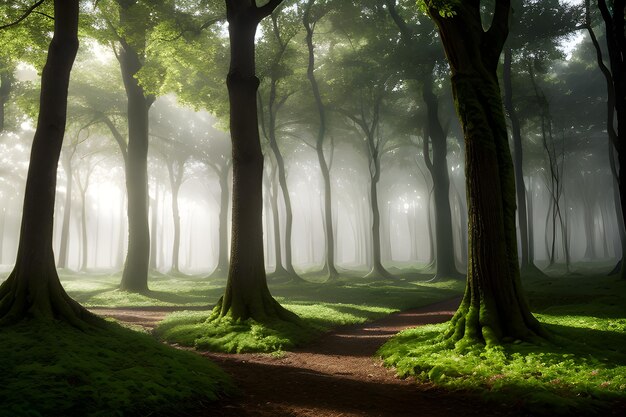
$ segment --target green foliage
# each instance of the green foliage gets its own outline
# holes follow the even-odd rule
[[[531,305],[547,307],[537,317],[555,336],[555,342],[541,346],[525,343],[515,343],[485,348],[480,345],[456,345],[440,337],[447,328],[447,324],[421,327],[403,332],[383,346],[379,352],[388,366],[394,366],[400,376],[414,376],[420,380],[432,382],[450,389],[468,390],[480,393],[489,399],[500,401],[516,400],[517,404],[535,413],[566,414],[597,411],[610,406],[614,401],[626,401],[626,321],[625,316],[626,284],[607,277],[592,278],[586,277],[547,279],[536,282],[538,289],[529,293]]]
[[[437,12],[441,17],[448,18],[452,17],[456,15],[455,6],[460,4],[460,0],[418,0],[417,2],[419,9],[425,13]]]
[[[181,404],[193,410],[233,389],[227,376],[208,360],[192,353],[175,350],[154,341],[151,337],[108,323],[104,329],[92,329],[84,332],[59,322],[42,322],[32,321],[0,329],[0,395],[2,399],[1,416],[121,416],[157,414],[180,409]]]

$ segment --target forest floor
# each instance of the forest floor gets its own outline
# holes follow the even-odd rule
[[[411,379],[398,379],[393,370],[385,368],[375,356],[377,349],[392,336],[404,329],[421,325],[445,322],[452,316],[460,301],[459,297],[424,307],[393,314],[369,323],[342,327],[326,334],[304,348],[277,354],[229,354],[198,352],[216,363],[231,375],[240,392],[239,396],[223,400],[207,409],[198,411],[197,415],[250,417],[287,416],[319,417],[394,416],[430,416],[434,417],[471,416],[488,416],[522,416],[523,412],[514,407],[505,407],[493,402],[487,403],[476,395],[448,391],[426,383],[417,383]],[[153,308],[111,309],[93,308],[94,312],[150,331],[172,308]]]

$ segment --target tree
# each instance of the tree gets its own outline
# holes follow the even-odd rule
[[[42,73],[41,83],[40,110],[32,148],[26,186],[19,244],[15,268],[0,288],[0,323],[7,324],[26,318],[51,319],[61,319],[81,328],[90,323],[97,323],[98,319],[68,296],[61,284],[56,271],[52,246],[54,209],[57,169],[65,131],[68,87],[71,70],[78,48],[78,26],[79,0],[54,0],[54,33],[49,47],[47,60]]]
[[[315,60],[314,35],[316,26],[321,18],[326,12],[323,7],[319,10],[314,10],[313,6],[316,0],[307,0],[304,7],[304,11],[302,15],[302,22],[306,31],[306,41],[308,52],[308,58],[307,77],[310,83],[318,114],[319,122],[315,145],[324,185],[324,221],[326,245],[326,254],[325,269],[328,274],[328,280],[334,280],[339,276],[335,266],[334,234],[332,210],[330,168],[324,153],[324,147],[327,125],[327,116],[318,81],[314,73],[316,68]]]
[[[510,8],[510,0],[496,0],[494,13],[488,29],[484,31],[481,16],[481,2],[476,0],[443,2],[427,0],[424,4],[431,18],[435,21],[450,65],[452,86],[457,112],[464,132],[469,229],[469,260],[466,291],[461,304],[452,320],[446,337],[471,343],[497,344],[510,340],[530,340],[548,335],[531,313],[521,287],[518,262],[515,211],[515,178],[497,72],[499,59],[507,37]]]
[[[278,127],[278,113],[293,93],[290,89],[279,89],[280,83],[284,84],[284,80],[290,72],[285,62],[287,57],[290,53],[289,43],[296,34],[294,19],[284,19],[279,24],[279,16],[274,12],[270,17],[271,26],[266,25],[265,30],[272,34],[270,40],[266,41],[270,61],[265,76],[269,82],[269,97],[267,101],[267,116],[268,120],[266,125],[262,114],[261,121],[264,135],[268,141],[276,162],[278,181],[280,186],[285,207],[285,226],[284,231],[285,239],[284,268],[281,259],[277,260],[276,271],[288,275],[292,281],[298,282],[302,281],[294,270],[292,258],[292,232],[293,216],[291,199],[287,183],[287,172],[283,155],[277,139]],[[280,236],[280,223],[276,221],[277,236]],[[259,93],[259,105],[263,108],[263,96]],[[276,247],[280,250],[280,239]],[[283,17],[287,12],[281,12]]]
[[[588,2],[586,2],[587,17],[586,24],[595,46],[598,54],[598,64],[606,79],[609,92],[608,99],[607,130],[617,152],[619,194],[622,211],[623,224],[626,224],[626,169],[626,36],[625,32],[626,24],[625,16],[626,10],[626,0],[615,0],[607,2],[606,0],[598,0],[597,4],[604,23],[606,40],[609,58],[609,67],[605,65],[596,39],[591,28],[590,16],[589,12],[590,8]],[[626,243],[622,238],[622,255],[620,277],[626,280],[626,263],[623,258],[626,253]]]
[[[434,49],[434,44],[424,45],[423,39],[432,38],[433,29],[423,21],[409,22],[401,14],[396,0],[386,0],[385,3],[389,14],[400,33],[403,46],[401,53],[407,50],[411,53],[402,54],[405,69],[404,73],[405,78],[415,80],[421,85],[422,93],[422,99],[426,106],[426,124],[423,137],[424,159],[433,182],[434,209],[436,241],[434,249],[436,264],[435,280],[442,277],[459,277],[460,275],[456,269],[455,260],[450,197],[450,184],[447,155],[448,151],[447,134],[440,120],[439,101],[435,86],[438,76],[437,70],[443,58],[441,52]],[[411,58],[403,58],[407,55]]]
[[[258,321],[277,319],[293,321],[298,317],[284,308],[272,297],[267,286],[264,262],[262,217],[263,203],[262,183],[263,179],[263,158],[258,127],[257,96],[259,81],[255,73],[255,36],[258,24],[278,7],[283,0],[271,0],[263,6],[257,6],[255,0],[226,0],[226,5],[231,55],[230,66],[227,80],[230,108],[230,124],[233,158],[233,191],[231,260],[225,293],[219,300],[215,310],[219,317],[229,316],[236,320],[252,318]]]

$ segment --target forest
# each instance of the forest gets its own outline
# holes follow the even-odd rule
[[[385,416],[626,416],[626,177],[626,8],[623,0],[0,0],[0,417]]]

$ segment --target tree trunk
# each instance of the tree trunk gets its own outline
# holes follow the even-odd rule
[[[218,245],[217,266],[210,276],[223,277],[227,276],[229,268],[228,245],[228,214],[230,198],[230,192],[228,180],[229,176],[229,166],[224,166],[219,174],[220,194],[220,203],[218,239],[219,239]]]
[[[50,44],[47,60],[42,73],[39,116],[32,147],[26,185],[18,250],[15,268],[0,288],[0,324],[4,325],[28,318],[64,320],[75,326],[83,328],[88,323],[99,323],[98,319],[68,296],[61,285],[55,267],[52,238],[57,169],[66,124],[67,94],[71,70],[78,48],[78,22],[79,0],[54,0],[55,20],[54,34]]]
[[[159,197],[158,186],[155,186],[155,193],[154,198],[150,199],[151,224],[150,231],[150,253],[149,268],[154,271],[158,270],[157,265],[157,255],[158,241],[157,237],[158,217],[158,209],[159,205],[158,203]]]
[[[119,55],[119,61],[123,80],[128,102],[127,108],[128,130],[128,148],[127,159],[125,168],[128,203],[128,250],[120,286],[121,290],[133,292],[143,292],[148,291],[148,276],[150,249],[148,210],[148,184],[147,161],[149,141],[149,110],[155,99],[146,95],[136,76],[143,66],[144,58],[136,47],[131,46],[128,40],[124,40]],[[128,5],[122,3],[120,10],[120,23],[133,28],[136,23],[132,22],[127,9]],[[141,33],[131,33],[133,42],[145,46],[145,30]]]
[[[269,180],[270,184],[270,199],[269,197],[273,226],[273,234],[275,258],[275,268],[274,273],[278,276],[287,274],[287,270],[283,267],[280,228],[280,216],[278,208],[278,187],[276,177],[276,168],[274,167],[271,172]]]
[[[456,269],[450,198],[450,183],[448,171],[447,152],[447,137],[441,125],[438,114],[439,100],[432,90],[432,72],[429,70],[423,84],[423,98],[427,108],[428,137],[424,137],[425,148],[424,157],[433,182],[435,221],[436,245],[435,250],[436,274],[433,280],[437,280],[441,278],[459,278],[463,276]],[[429,137],[432,141],[433,156],[431,161],[428,147]]]
[[[172,262],[170,272],[174,274],[180,274],[179,262],[180,248],[181,230],[180,215],[178,197],[183,178],[184,164],[180,161],[175,161],[176,167],[170,162],[167,164],[171,187],[172,207],[172,217],[174,229],[174,234],[172,250]]]
[[[81,271],[86,271],[88,264],[88,250],[89,246],[88,243],[87,220],[86,188],[81,190],[81,237],[82,259],[80,267]]]
[[[307,76],[311,86],[319,116],[319,125],[316,143],[316,151],[324,185],[324,221],[326,244],[326,259],[324,268],[328,275],[328,280],[334,280],[339,276],[335,266],[335,257],[332,206],[332,194],[329,167],[324,154],[324,145],[326,130],[326,111],[322,100],[318,82],[314,74],[315,66],[315,54],[313,41],[314,29],[314,24],[311,20],[311,9],[315,0],[308,0],[303,17],[303,23],[306,30],[306,42],[308,50],[308,63]]]
[[[226,0],[231,59],[227,82],[230,106],[230,124],[233,158],[233,194],[231,260],[225,294],[219,301],[214,311],[221,317],[228,316],[236,320],[245,320],[251,318],[261,322],[275,319],[296,320],[297,316],[282,307],[271,295],[267,286],[263,250],[263,232],[262,221],[263,199],[262,187],[263,173],[263,157],[258,129],[257,96],[259,81],[255,74],[255,34],[258,23],[278,5],[277,1],[272,1],[260,8],[253,3],[231,0]]]
[[[615,147],[617,152],[618,166],[618,179],[620,199],[623,221],[626,225],[626,210],[622,209],[626,206],[626,77],[626,35],[624,31],[626,0],[616,0],[611,3],[611,8],[608,7],[606,0],[598,0],[598,4],[605,26],[606,39],[609,55],[610,69],[612,85],[609,86],[610,92],[615,99],[614,106],[614,113],[609,115],[610,124],[613,125],[613,115],[616,115],[617,127],[615,134]],[[626,280],[626,263],[622,257],[620,278]],[[622,253],[626,253],[625,248]]]
[[[521,132],[521,125],[513,102],[512,69],[512,53],[510,47],[506,46],[504,53],[503,81],[504,89],[504,106],[511,122],[511,127],[513,139],[513,151],[516,189],[517,205],[517,214],[519,226],[521,250],[521,271],[526,270],[532,266],[529,259],[529,250],[528,223],[525,186],[523,172],[523,152]]]
[[[6,106],[9,101],[11,92],[13,88],[14,76],[13,71],[13,67],[8,68],[4,68],[0,69],[0,132],[4,131],[6,127],[6,119],[5,110]]]
[[[497,0],[492,24],[488,32],[482,29],[479,1],[473,0],[457,4],[454,17],[442,18],[436,10],[430,10],[430,14],[437,24],[446,53],[451,66],[453,94],[465,137],[466,179],[469,226],[469,260],[467,284],[463,300],[445,337],[470,343],[481,343],[492,345],[515,340],[531,340],[547,334],[530,312],[521,287],[517,252],[515,192],[515,179],[497,73],[498,60],[508,33],[509,1]]]
[[[63,213],[62,228],[59,254],[58,261],[58,268],[63,269],[67,268],[68,258],[69,250],[68,252],[70,231],[70,220],[72,200],[72,166],[71,162],[73,153],[64,155],[62,159],[62,163],[66,176],[66,188],[65,203]]]
[[[374,167],[374,174],[370,179],[370,202],[372,214],[372,268],[368,275],[369,277],[389,279],[393,277],[385,268],[382,264],[381,243],[381,225],[379,204],[378,197],[378,185],[381,173],[380,158],[377,152],[372,155]]]

